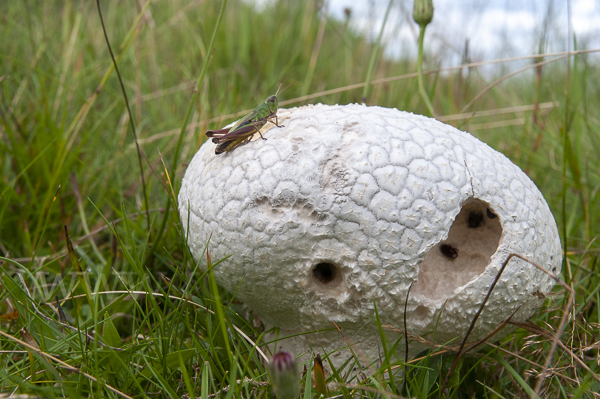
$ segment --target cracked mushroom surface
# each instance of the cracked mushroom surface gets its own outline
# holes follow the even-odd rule
[[[340,365],[350,356],[345,339],[335,328],[333,321],[367,359],[378,359],[380,345],[374,305],[392,343],[399,337],[406,307],[408,333],[430,340],[435,330],[435,342],[459,344],[502,264],[510,253],[517,253],[558,275],[562,258],[557,226],[544,198],[532,181],[512,161],[472,136],[436,120],[393,109],[360,105],[328,106],[319,104],[278,111],[279,121],[286,127],[263,130],[266,140],[255,140],[226,154],[214,155],[214,145],[208,141],[201,147],[186,170],[179,196],[179,207],[191,252],[200,261],[207,241],[213,260],[232,255],[214,270],[217,281],[256,312],[267,327],[279,327],[278,337],[325,329],[278,342],[278,349],[300,354],[315,351],[335,352],[330,356],[335,365]],[[469,340],[483,338],[518,308],[515,320],[530,318],[555,283],[549,276],[521,259],[512,258],[490,297]],[[425,348],[413,340],[408,346],[411,357]],[[404,354],[403,342],[397,353]]]

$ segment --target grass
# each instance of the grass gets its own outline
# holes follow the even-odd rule
[[[188,162],[203,141],[203,131],[234,120],[232,115],[254,107],[280,85],[298,81],[284,95],[287,104],[360,102],[366,92],[366,103],[427,114],[414,76],[384,80],[416,72],[416,60],[389,60],[347,22],[325,19],[317,1],[277,2],[259,10],[240,0],[229,0],[211,52],[210,44],[221,3],[177,0],[102,5],[105,24],[129,98],[139,143],[145,155],[141,169],[119,82],[114,72],[94,2],[6,2],[0,5],[0,196],[0,392],[49,397],[195,397],[269,396],[269,376],[256,345],[263,333],[240,316],[246,309],[230,294],[218,287],[210,270],[203,272],[186,248],[173,199]],[[474,68],[427,74],[424,82],[439,118],[470,132],[506,155],[530,175],[543,193],[556,217],[565,251],[562,279],[574,291],[574,305],[568,308],[568,291],[559,285],[530,325],[524,325],[498,345],[491,342],[476,349],[474,356],[462,358],[450,379],[449,396],[493,398],[531,397],[537,389],[541,397],[598,398],[600,298],[598,255],[600,169],[599,68],[596,55],[583,53],[527,70],[495,84],[469,105],[470,101],[504,73],[501,67],[493,77]],[[378,373],[358,380],[337,369],[328,381],[341,385],[327,395],[435,398],[455,357],[436,348],[406,366],[383,354]],[[302,381],[304,398],[316,397],[311,363]],[[549,356],[564,309],[569,312],[554,355]],[[428,52],[425,38],[426,69],[435,70],[441,61]],[[368,78],[371,83],[368,92],[360,83]],[[538,374],[549,370],[551,374],[540,380]],[[387,342],[388,352],[397,343]],[[189,108],[189,124],[183,123]]]

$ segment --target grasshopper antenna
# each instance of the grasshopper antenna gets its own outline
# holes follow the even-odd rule
[[[298,82],[293,82],[280,92],[279,91],[280,88],[282,84],[281,82],[280,84],[275,95],[276,97],[284,92],[290,87],[296,83]]]

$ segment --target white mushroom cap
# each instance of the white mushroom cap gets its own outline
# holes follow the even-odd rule
[[[413,284],[407,306],[407,332],[430,339],[434,329],[436,342],[443,343],[462,338],[502,264],[510,253],[522,255],[556,274],[560,271],[562,256],[556,224],[546,202],[532,181],[510,160],[467,133],[432,119],[392,109],[359,105],[329,106],[319,104],[278,111],[279,120],[285,127],[268,129],[263,140],[255,140],[229,153],[214,155],[214,143],[203,144],[187,169],[179,196],[180,215],[188,232],[188,243],[194,256],[199,259],[208,240],[213,260],[233,255],[214,269],[217,281],[256,311],[266,325],[280,327],[279,336],[334,328],[333,321],[365,356],[373,360],[379,356],[377,327],[374,318],[374,302],[382,323],[403,330],[403,317],[408,289]],[[471,340],[484,337],[520,306],[515,320],[528,319],[554,285],[552,278],[523,260],[513,258],[498,282],[472,334]],[[323,348],[326,352],[347,346],[337,329],[305,335],[279,344],[279,348],[298,352]],[[333,362],[339,364],[347,358],[343,350]],[[410,344],[410,353],[415,354],[424,347]],[[390,333],[390,339],[395,340],[399,334]]]

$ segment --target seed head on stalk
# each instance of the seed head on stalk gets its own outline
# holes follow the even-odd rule
[[[413,20],[423,28],[431,22],[433,18],[433,13],[434,9],[433,4],[433,0],[415,0],[413,10]]]
[[[271,377],[273,384],[273,390],[279,399],[290,399],[297,398],[300,393],[300,385],[299,376],[294,356],[288,352],[278,352],[273,357],[270,364]]]
[[[427,93],[424,87],[422,66],[423,60],[423,51],[425,30],[427,25],[433,20],[433,0],[415,0],[413,8],[413,18],[416,23],[419,24],[420,29],[418,45],[418,62],[417,60],[418,85],[420,94],[428,110],[430,116],[437,117]]]

